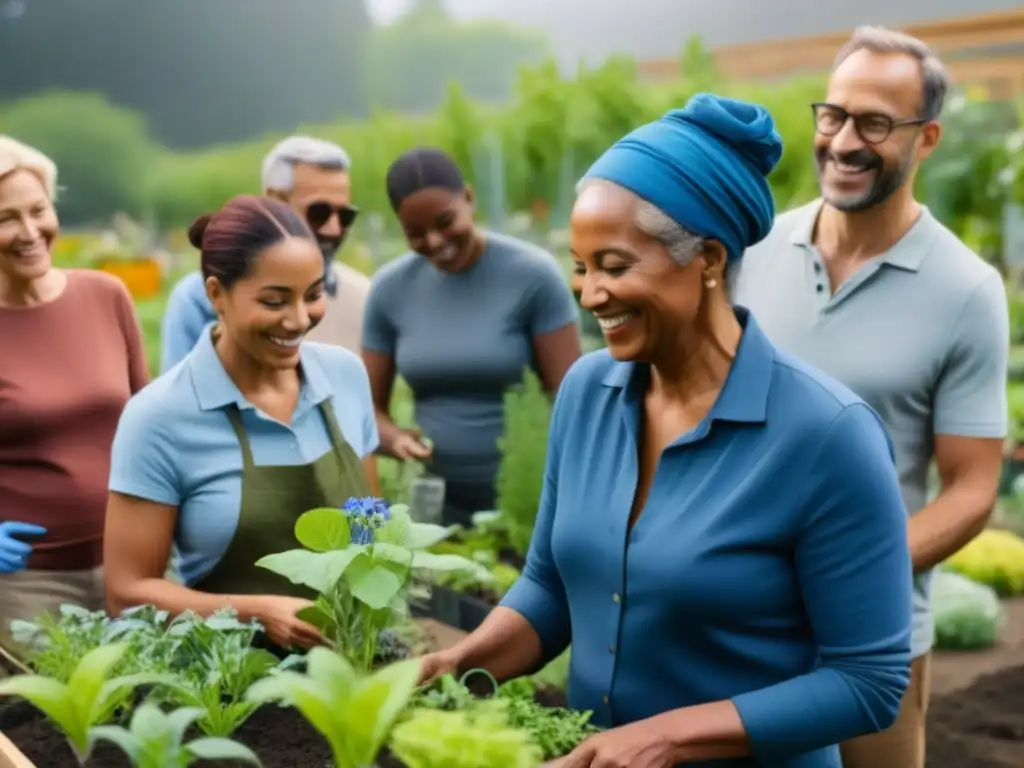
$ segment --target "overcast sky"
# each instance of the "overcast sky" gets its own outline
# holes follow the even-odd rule
[[[860,24],[894,25],[1021,8],[1022,0],[835,0],[690,0],[445,0],[450,12],[458,18],[490,17],[545,29],[560,59],[571,62],[582,57],[599,59],[617,51],[645,58],[676,56],[689,36],[697,33],[710,45],[752,42],[767,39],[806,36],[849,30]],[[410,0],[366,0],[372,16],[380,22],[388,22],[406,8]]]

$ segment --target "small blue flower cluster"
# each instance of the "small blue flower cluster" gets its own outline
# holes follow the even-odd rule
[[[383,499],[372,497],[353,497],[346,502],[342,509],[349,522],[352,543],[363,545],[373,544],[374,538],[374,531],[382,527],[390,518],[390,505]]]

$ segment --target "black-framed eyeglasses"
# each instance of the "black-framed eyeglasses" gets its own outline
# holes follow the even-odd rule
[[[811,104],[817,132],[823,136],[829,137],[837,135],[852,117],[857,135],[867,144],[877,144],[885,141],[896,128],[907,126],[918,126],[930,122],[925,118],[894,119],[882,113],[860,113],[854,114],[837,105],[821,102]]]
[[[338,216],[340,226],[343,231],[349,229],[359,214],[359,208],[349,205],[337,206],[321,201],[316,201],[309,204],[306,208],[306,221],[314,232],[319,231],[334,215]]]

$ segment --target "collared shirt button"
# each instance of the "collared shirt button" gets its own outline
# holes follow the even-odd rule
[[[616,646],[614,645],[610,645],[608,649],[610,653],[614,655],[616,652]]]
[[[603,697],[602,695],[602,702],[606,705],[608,705],[610,700],[608,695],[604,695]]]
[[[621,601],[621,596],[617,593],[613,593],[612,596],[612,602],[618,605]]]

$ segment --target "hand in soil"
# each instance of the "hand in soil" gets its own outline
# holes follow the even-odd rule
[[[296,614],[301,610],[312,605],[311,601],[301,598],[268,595],[258,597],[254,613],[269,637],[276,645],[282,648],[298,647],[304,650],[326,644],[321,632],[314,626],[297,618]]]
[[[418,685],[423,685],[433,681],[446,674],[454,674],[459,664],[459,659],[452,649],[424,655],[420,660],[420,673]]]

